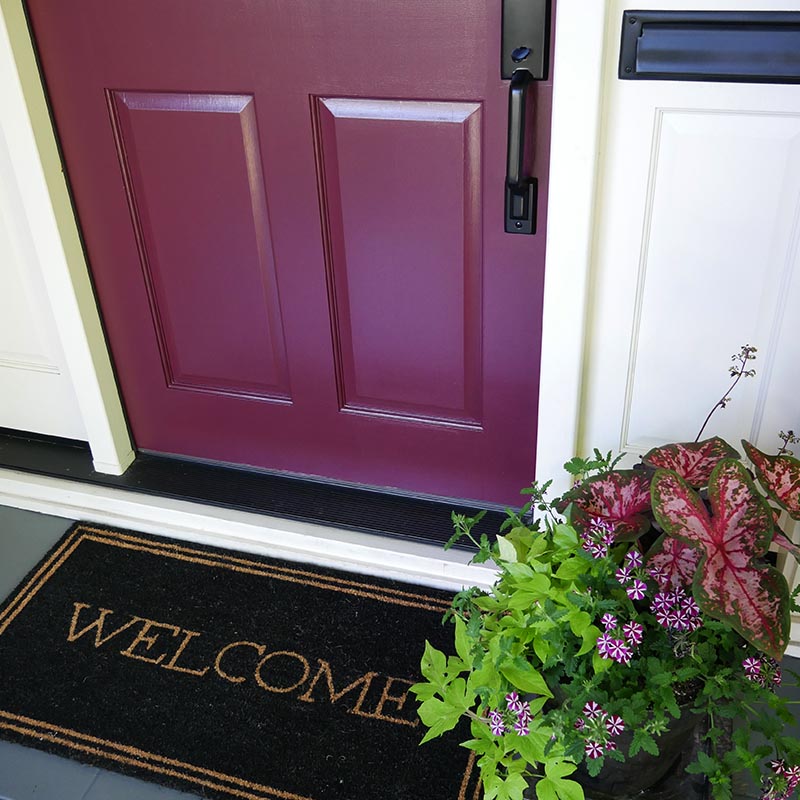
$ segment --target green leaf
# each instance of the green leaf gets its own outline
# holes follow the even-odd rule
[[[424,652],[421,661],[421,669],[423,676],[427,678],[435,684],[440,685],[444,682],[444,674],[446,667],[446,658],[445,654],[435,648],[426,640]]]
[[[586,611],[574,611],[569,613],[569,622],[572,632],[577,636],[582,636],[584,632],[591,624],[592,618]]]
[[[541,731],[531,730],[527,736],[516,737],[515,746],[522,758],[529,764],[542,763],[545,759],[545,747],[550,737]]]
[[[577,768],[576,764],[568,761],[558,760],[552,760],[545,765],[545,773],[547,777],[554,778],[562,778],[575,772]]]
[[[503,536],[498,534],[496,537],[499,551],[499,558],[507,562],[517,562],[517,552],[514,544]]]
[[[418,712],[421,720],[429,729],[422,740],[421,744],[439,736],[455,727],[459,720],[462,712],[458,709],[454,709],[450,704],[436,698],[431,698],[420,705]]]
[[[578,542],[578,535],[574,528],[570,525],[561,522],[554,527],[553,536],[553,543],[557,550],[567,550],[577,548]]]
[[[549,697],[553,696],[544,679],[540,673],[529,665],[525,668],[519,666],[515,664],[508,664],[500,668],[501,674],[517,689],[523,692],[528,692]]]
[[[548,641],[540,636],[536,636],[533,641],[533,648],[536,655],[542,663],[545,663],[552,653],[552,649]]]
[[[595,674],[601,674],[609,670],[614,662],[612,659],[602,657],[598,651],[593,654],[592,663]]]
[[[562,580],[569,581],[573,581],[580,576],[587,572],[586,560],[577,557],[573,557],[563,562],[559,567],[555,573],[556,577]]]
[[[543,778],[536,783],[535,787],[538,800],[558,800],[558,796],[556,792],[555,783],[553,779],[547,778]]]
[[[541,800],[584,800],[584,792],[581,786],[575,781],[556,778],[546,777],[537,782],[536,787],[537,797]]]
[[[632,757],[642,750],[654,756],[659,756],[659,751],[658,747],[652,736],[642,728],[638,728],[634,732],[630,748],[629,755]]]
[[[466,625],[460,617],[455,616],[455,647],[458,655],[468,666],[472,663],[471,646],[471,642],[467,634]]]
[[[410,687],[410,691],[414,694],[420,702],[424,701],[434,696],[438,692],[438,687],[431,683],[427,682],[421,682],[415,684]]]
[[[584,631],[582,635],[583,641],[582,645],[577,654],[579,656],[586,654],[596,646],[597,640],[601,633],[601,631],[596,626],[592,625]],[[599,670],[595,669],[596,673]]]
[[[518,773],[508,775],[497,794],[498,800],[524,800],[523,794],[527,786],[527,782],[523,776]]]

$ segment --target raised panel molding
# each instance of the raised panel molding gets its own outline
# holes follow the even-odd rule
[[[254,101],[252,95],[110,91],[108,99],[137,244],[167,386],[172,389],[230,395],[277,402],[290,402],[291,396],[278,285],[273,252]],[[228,279],[235,272],[237,281]]]
[[[800,270],[797,263],[800,238],[800,114],[696,109],[659,108],[655,114],[621,437],[622,449],[636,454],[667,441],[694,439],[703,418],[731,381],[726,372],[731,356],[745,343],[758,345],[757,378],[740,382],[731,405],[715,417],[712,432],[736,442],[743,436],[772,443],[779,428],[796,426],[796,398],[788,397],[789,376],[796,373],[800,350],[795,322],[790,331],[786,311],[800,307]],[[680,397],[680,402],[666,403],[668,397]]]
[[[416,419],[428,423],[480,427],[482,398],[481,217],[481,107],[480,103],[334,98],[312,99],[334,352],[340,408],[346,412]]]

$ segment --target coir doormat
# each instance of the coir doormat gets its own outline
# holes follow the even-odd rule
[[[208,797],[295,800],[472,800],[477,794],[477,772],[458,735],[418,746],[423,734],[409,686],[416,681],[425,638],[446,649],[453,633],[440,622],[449,600],[444,592],[79,523],[73,527],[0,608],[0,736]]]

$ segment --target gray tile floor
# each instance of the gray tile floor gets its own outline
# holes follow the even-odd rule
[[[76,762],[15,744],[0,741],[0,800],[191,800],[196,796],[165,789],[160,786],[80,764]],[[6,597],[66,530],[71,525],[70,521],[0,506],[0,598]],[[800,659],[787,659],[790,668],[800,673]],[[800,689],[785,689],[800,699]],[[739,790],[738,796],[754,795],[753,791]],[[800,738],[800,719],[794,730]]]

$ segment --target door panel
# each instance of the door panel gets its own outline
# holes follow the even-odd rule
[[[128,197],[165,378],[168,386],[285,401],[289,399],[286,354],[259,149],[253,96],[234,95],[109,92],[109,98]]]
[[[481,173],[480,104],[365,100],[319,99],[318,104],[324,219],[330,249],[328,253],[340,407],[367,413],[406,415],[425,421],[440,420],[480,426],[482,253],[480,249]],[[365,171],[381,176],[378,182],[364,181]]]
[[[534,171],[540,182],[539,233],[533,237],[502,232],[508,85],[499,76],[500,4],[458,0],[431,2],[225,2],[178,0],[114,4],[92,0],[73,6],[30,0],[29,8],[113,354],[136,443],[141,448],[436,495],[508,503],[534,475],[551,84],[537,84]]]

